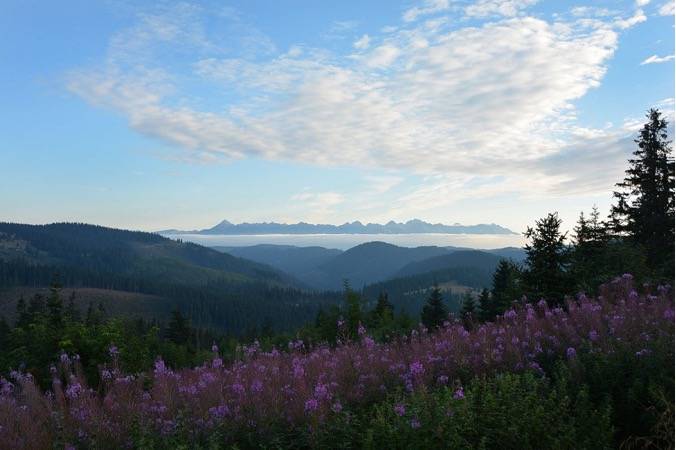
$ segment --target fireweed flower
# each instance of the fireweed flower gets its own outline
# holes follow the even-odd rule
[[[463,386],[459,386],[455,391],[453,395],[453,398],[457,400],[463,399],[465,398]]]
[[[317,410],[319,404],[317,400],[313,398],[311,398],[305,402],[305,411],[309,413]]]
[[[420,422],[417,418],[413,418],[412,420],[411,418],[410,424],[411,428],[416,429],[417,429],[421,427],[421,423]]]
[[[568,359],[572,359],[576,357],[576,351],[573,347],[569,347],[566,351],[566,355]]]
[[[80,428],[88,433],[78,445],[84,448],[99,447],[94,429],[106,430],[112,448],[129,447],[130,428],[125,418],[137,412],[145,414],[158,432],[176,433],[171,423],[189,423],[197,437],[218,424],[234,435],[250,422],[262,427],[276,411],[294,427],[319,417],[324,407],[331,414],[342,413],[344,406],[337,399],[346,399],[359,408],[360,402],[385,401],[389,391],[449,385],[449,396],[460,402],[465,395],[461,385],[448,383],[466,373],[474,377],[523,369],[543,374],[539,356],[549,359],[568,359],[573,365],[579,348],[588,348],[596,339],[595,352],[614,352],[628,347],[636,359],[648,357],[651,341],[673,334],[674,307],[671,288],[651,302],[644,293],[632,294],[630,282],[621,279],[618,284],[607,286],[602,297],[570,300],[565,308],[551,308],[540,302],[529,311],[528,306],[516,307],[494,321],[480,325],[469,331],[452,319],[444,329],[428,333],[412,333],[394,343],[373,343],[378,352],[369,347],[367,334],[358,342],[345,342],[337,347],[303,345],[302,341],[291,341],[288,352],[262,352],[258,346],[240,347],[245,358],[226,365],[219,358],[193,369],[170,370],[160,358],[156,361],[150,385],[105,366],[101,369],[102,379],[107,378],[106,369],[113,379],[102,384],[103,396],[98,398],[75,377],[62,387],[70,420],[63,422],[64,436],[77,436]],[[57,394],[44,393],[45,402],[23,411],[21,398],[23,386],[34,381],[28,375],[13,371],[11,377],[17,383],[0,382],[0,401],[19,417],[45,413],[54,417]],[[390,404],[394,415],[412,426],[419,420],[403,403]],[[260,388],[268,395],[256,394]]]
[[[253,392],[260,393],[263,389],[263,383],[259,380],[254,380],[252,383],[251,387],[251,391]]]
[[[414,376],[422,374],[424,372],[424,368],[422,364],[418,361],[411,363],[409,370],[411,375]]]
[[[168,373],[168,370],[163,360],[161,359],[156,360],[156,361],[154,365],[154,372],[156,376]]]

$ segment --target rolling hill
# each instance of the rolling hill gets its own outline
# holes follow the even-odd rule
[[[329,249],[322,247],[315,246],[307,247],[299,247],[287,245],[278,245],[262,244],[260,245],[237,247],[213,247],[214,249],[228,253],[232,255],[268,265],[292,275],[300,280],[305,281],[310,273],[339,255],[344,252],[337,249]]]
[[[421,261],[414,261],[404,266],[397,271],[396,277],[402,277],[432,272],[446,269],[464,267],[469,267],[478,269],[490,274],[494,272],[499,262],[503,258],[494,254],[477,250],[461,250],[425,259]]]
[[[398,246],[381,242],[368,242],[344,251],[319,247],[299,247],[287,245],[272,245],[268,244],[242,247],[213,247],[218,250],[266,264],[289,274],[311,288],[323,290],[342,290],[344,280],[348,280],[355,289],[367,285],[398,277],[402,277],[441,270],[464,268],[468,269],[466,277],[470,282],[469,286],[482,286],[489,282],[498,259],[505,257],[520,262],[524,259],[524,250],[510,247],[482,251],[457,247],[447,247],[427,246],[411,248]]]
[[[273,317],[278,328],[292,328],[312,319],[319,306],[326,301],[338,301],[329,294],[320,296],[300,290],[301,284],[292,277],[271,267],[191,243],[171,240],[155,234],[114,229],[91,225],[64,223],[45,225],[32,225],[0,223],[0,288],[35,287],[46,287],[58,276],[58,281],[68,288],[92,288],[152,295],[152,306],[160,317],[176,307],[186,311],[197,325],[239,332]],[[164,298],[165,302],[157,302],[156,297]],[[149,297],[137,301],[148,301]]]

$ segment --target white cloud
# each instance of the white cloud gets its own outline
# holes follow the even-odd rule
[[[517,15],[523,10],[537,3],[539,0],[478,0],[477,2],[464,8],[466,16],[475,17],[502,16],[512,17]]]
[[[419,17],[444,11],[449,9],[449,0],[424,0],[421,6],[417,6],[409,9],[404,13],[402,18],[406,22],[410,22],[414,21]]]
[[[365,177],[367,184],[366,191],[372,193],[381,194],[389,191],[403,182],[404,178],[400,176],[392,175],[370,175]]]
[[[632,17],[625,19],[619,19],[615,21],[614,25],[620,29],[627,29],[632,27],[647,20],[647,18],[641,9],[637,9]]]
[[[376,48],[364,58],[365,65],[372,68],[384,68],[390,66],[397,58],[401,53],[399,49],[392,45],[386,44]]]
[[[444,23],[417,22],[379,37],[369,37],[369,50],[357,55],[338,55],[322,49],[297,46],[282,54],[252,58],[226,54],[211,46],[212,38],[205,32],[198,52],[184,54],[186,72],[177,72],[173,64],[163,64],[160,52],[147,56],[136,53],[121,57],[109,54],[101,66],[74,71],[69,78],[69,89],[92,103],[120,112],[136,131],[182,148],[186,154],[228,159],[250,157],[300,162],[326,166],[344,166],[406,170],[430,176],[443,173],[444,177],[399,202],[412,204],[424,197],[424,192],[443,193],[454,199],[461,195],[493,195],[501,190],[532,191],[533,187],[556,190],[560,185],[576,185],[583,189],[596,189],[599,182],[582,179],[587,173],[569,164],[555,164],[557,156],[576,154],[569,145],[572,138],[583,156],[583,139],[598,139],[597,134],[575,128],[573,103],[601,83],[608,61],[615,51],[619,24],[584,20],[550,22],[532,17],[512,17],[488,21],[479,26],[447,28]],[[339,193],[299,193],[294,201],[333,206],[345,200]],[[152,45],[171,48],[182,35],[178,31],[171,37],[148,38]],[[495,10],[504,15],[515,15],[526,2],[500,2],[504,8]],[[374,189],[386,192],[398,184],[395,179],[374,180]],[[209,98],[195,98],[188,87],[198,86]]]
[[[290,203],[287,208],[300,215],[304,216],[308,220],[317,223],[328,222],[335,214],[335,207],[345,202],[345,198],[343,194],[336,192],[316,192],[307,190],[294,195],[290,199]]]
[[[367,48],[368,48],[370,41],[370,37],[366,34],[365,33],[362,37],[353,43],[353,47],[359,50],[363,50]]]
[[[674,59],[674,55],[669,55],[661,57],[660,57],[656,55],[652,55],[640,63],[640,65],[654,64],[658,63],[662,63],[670,61]]]
[[[304,202],[311,207],[329,207],[337,205],[344,202],[344,197],[342,194],[335,192],[302,192],[292,196],[291,200]]]
[[[674,1],[673,0],[669,0],[660,7],[658,11],[660,15],[665,16],[674,15],[675,5]]]
[[[641,7],[645,6],[649,4],[651,0],[635,0],[635,3],[637,7]]]

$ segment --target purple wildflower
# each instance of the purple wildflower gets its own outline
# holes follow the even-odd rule
[[[453,395],[453,398],[457,400],[463,399],[465,398],[463,386],[459,386],[455,391]]]
[[[318,409],[319,403],[316,399],[312,398],[305,402],[305,411],[309,413],[310,412],[316,411]]]

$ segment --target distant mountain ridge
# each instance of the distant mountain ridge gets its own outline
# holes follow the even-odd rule
[[[358,221],[338,225],[324,224],[313,224],[302,222],[294,224],[287,224],[271,222],[257,223],[246,223],[234,224],[226,220],[221,222],[213,227],[206,229],[189,231],[172,229],[159,231],[158,234],[166,235],[187,234],[216,235],[253,235],[276,234],[407,234],[430,233],[453,234],[519,234],[494,223],[488,224],[464,225],[459,224],[447,225],[439,223],[434,224],[415,219],[405,222],[398,222],[390,221],[385,224],[370,223],[364,224]]]

